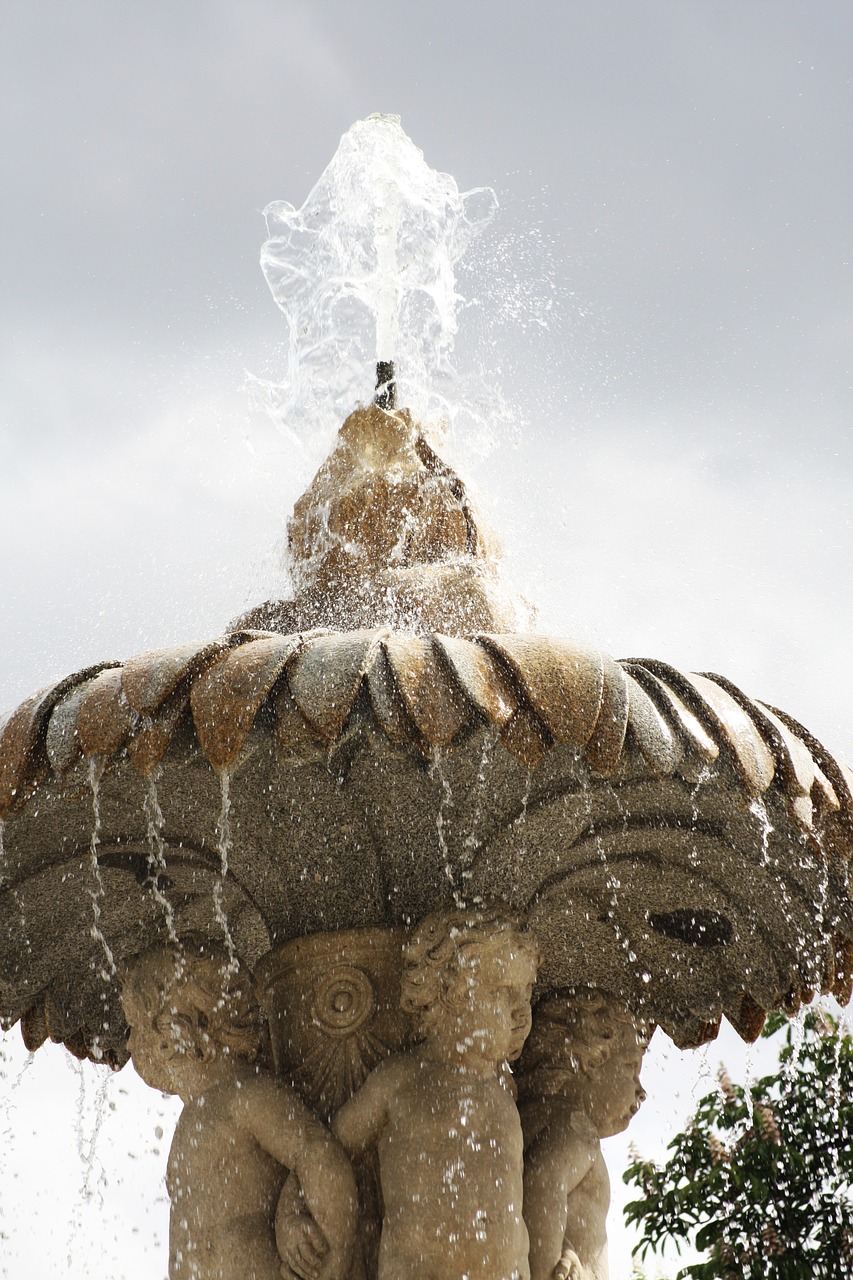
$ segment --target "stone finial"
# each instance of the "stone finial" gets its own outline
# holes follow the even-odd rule
[[[342,425],[334,448],[298,502],[288,524],[288,548],[295,599],[263,604],[237,621],[234,626],[294,632],[316,628],[351,630],[387,625],[399,630],[430,631],[453,635],[506,630],[512,623],[512,608],[500,599],[496,575],[497,545],[484,533],[461,479],[435,453],[407,410],[388,410],[377,404],[355,410]]]

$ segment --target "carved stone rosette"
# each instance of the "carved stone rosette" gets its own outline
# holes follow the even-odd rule
[[[405,929],[389,927],[316,934],[275,947],[259,962],[254,976],[269,1025],[276,1072],[291,1081],[307,1102],[325,1119],[329,1119],[358,1088],[384,1057],[403,1048],[411,1035],[407,1017],[399,1008],[401,952]]]

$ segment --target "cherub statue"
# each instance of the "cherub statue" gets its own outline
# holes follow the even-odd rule
[[[169,1280],[277,1280],[292,1274],[283,1267],[276,1247],[273,1223],[286,1171],[294,1170],[321,1240],[323,1257],[317,1274],[324,1280],[343,1280],[348,1269],[356,1225],[356,1188],[351,1166],[337,1141],[290,1087],[260,1067],[258,1057],[263,1040],[263,1025],[249,976],[220,946],[206,942],[194,946],[153,948],[124,966],[121,1000],[130,1029],[129,1049],[136,1071],[149,1086],[180,1096],[184,1104],[168,1157],[167,1184],[171,1200]]]
[[[530,1000],[539,960],[538,942],[520,918],[501,903],[489,903],[479,907],[440,910],[424,919],[404,947],[401,1004],[417,1021],[418,1042],[412,1049],[386,1057],[333,1119],[332,1129],[353,1160],[377,1151],[384,1212],[378,1258],[378,1280],[528,1280],[527,1233],[522,1215],[522,1133],[507,1063],[518,1057],[530,1028]]]
[[[606,1227],[611,1187],[599,1140],[624,1130],[646,1096],[638,1078],[649,1033],[622,1002],[598,990],[589,988],[552,993],[538,1004],[518,1071],[519,1110],[524,1134],[524,1216],[530,1239],[530,1280],[608,1280]]]

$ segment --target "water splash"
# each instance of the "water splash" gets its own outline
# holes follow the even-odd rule
[[[276,422],[303,447],[318,436],[324,439],[358,403],[371,399],[373,366],[379,361],[394,361],[403,389],[402,401],[422,420],[453,420],[457,411],[452,357],[462,299],[456,288],[455,266],[472,240],[494,215],[498,200],[488,187],[461,193],[452,176],[431,169],[393,115],[376,115],[354,124],[343,136],[334,157],[299,210],[285,201],[272,202],[264,211],[270,236],[261,251],[261,266],[272,294],[288,322],[287,369],[282,383],[253,381],[259,397]]]

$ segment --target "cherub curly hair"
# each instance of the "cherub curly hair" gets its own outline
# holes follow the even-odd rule
[[[523,1093],[523,1079],[543,1070],[591,1074],[601,1068],[615,1050],[620,1026],[633,1026],[640,1044],[647,1043],[649,1031],[645,1023],[633,1015],[623,1001],[597,988],[563,988],[544,997],[534,1009],[532,1027],[518,1064],[519,1088]]]
[[[265,1043],[265,1027],[250,974],[222,945],[204,939],[181,942],[180,946],[154,947],[126,961],[122,967],[122,994],[148,1011],[154,1025],[167,1020],[180,1026],[185,1040],[200,1057],[216,1051],[217,1047],[226,1048],[233,1056],[252,1061],[257,1059]]]
[[[442,1007],[447,1005],[452,988],[466,965],[466,955],[475,949],[498,947],[509,941],[520,952],[528,955],[537,967],[542,956],[537,938],[529,929],[525,917],[500,901],[488,900],[476,906],[439,909],[424,918],[403,948],[403,969],[400,1004],[404,1011],[415,1016],[418,1034],[423,1038],[441,1015]]]

